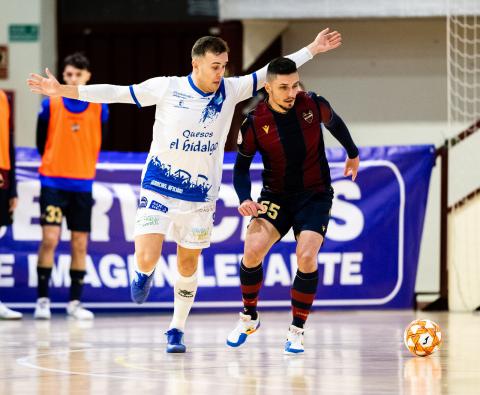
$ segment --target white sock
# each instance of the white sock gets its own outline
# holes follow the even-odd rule
[[[142,274],[146,274],[144,275],[150,276],[153,272],[155,269],[155,268],[150,271],[146,272],[147,271],[141,271],[138,266],[136,254],[134,254],[134,267],[136,272]]]
[[[171,323],[170,324],[169,329],[175,328],[184,331],[185,323],[193,303],[198,285],[197,274],[196,272],[190,277],[179,276],[175,283],[174,290],[174,311]]]

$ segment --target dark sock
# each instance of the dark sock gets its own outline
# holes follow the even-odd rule
[[[86,273],[86,271],[74,270],[70,270],[71,283],[70,292],[70,301],[75,300],[80,300],[83,288],[83,284],[84,282],[83,280]]]
[[[49,291],[49,283],[51,275],[52,269],[53,268],[49,268],[39,267],[37,265],[37,276],[38,280],[37,291],[38,298],[48,297]]]
[[[298,269],[295,277],[291,291],[292,311],[293,316],[292,325],[301,328],[303,328],[308,316],[315,297],[319,279],[318,278],[318,268],[315,272],[309,273],[303,273]]]
[[[240,280],[241,284],[242,298],[244,306],[244,314],[251,316],[252,320],[256,320],[258,316],[256,309],[257,305],[259,292],[262,284],[263,278],[263,267],[261,262],[258,266],[252,268],[248,268],[244,265],[242,260],[240,267]]]

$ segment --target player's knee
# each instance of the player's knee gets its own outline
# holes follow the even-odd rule
[[[251,268],[255,267],[259,265],[263,259],[263,254],[260,249],[257,249],[253,247],[249,247],[251,248],[246,248],[244,254],[243,259],[243,263],[245,267]]]
[[[143,249],[145,250],[136,250],[135,255],[136,255],[137,263],[140,269],[142,269],[145,267],[149,267],[156,264],[156,263],[160,257],[159,254],[156,253],[147,249]]]
[[[299,269],[303,272],[307,273],[312,272],[316,270],[318,265],[317,261],[318,257],[314,250],[309,249],[297,251],[297,261]]]
[[[59,237],[60,236],[55,233],[46,233],[45,235],[44,233],[41,243],[41,249],[45,251],[51,251],[55,250],[59,242]]]
[[[81,255],[85,255],[87,252],[87,243],[83,241],[77,240],[72,240],[72,253],[74,254]]]

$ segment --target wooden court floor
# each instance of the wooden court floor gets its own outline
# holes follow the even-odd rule
[[[134,395],[153,394],[243,394],[416,394],[420,395],[451,394],[480,394],[480,314],[428,313],[408,311],[382,311],[326,312],[318,311],[310,316],[305,337],[306,354],[298,356],[283,356],[283,345],[290,316],[289,312],[266,312],[261,315],[262,325],[259,331],[251,336],[242,348],[232,349],[225,347],[225,337],[236,321],[236,313],[208,314],[192,314],[189,320],[185,338],[188,349],[186,354],[165,354],[163,334],[170,320],[166,314],[152,313],[115,315],[98,313],[94,323],[71,321],[60,314],[49,322],[34,321],[28,313],[23,320],[15,322],[0,321],[0,394],[130,394]],[[443,330],[444,342],[441,350],[432,356],[424,358],[410,356],[402,343],[403,328],[414,318],[429,318],[439,323]]]

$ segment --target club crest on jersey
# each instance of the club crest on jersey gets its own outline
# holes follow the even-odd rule
[[[309,112],[303,112],[302,115],[305,121],[311,124],[313,120],[313,114],[312,110],[307,111]]]
[[[262,128],[267,135],[269,132],[269,127],[271,126],[267,125],[264,125]]]
[[[72,132],[78,132],[80,129],[80,125],[77,123],[73,123],[71,127]]]

